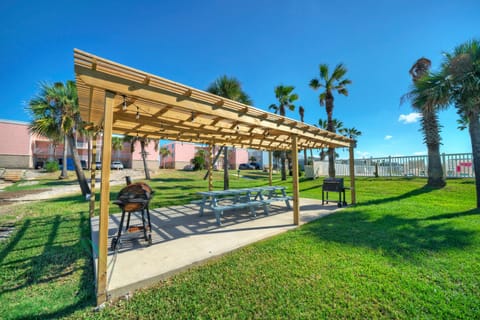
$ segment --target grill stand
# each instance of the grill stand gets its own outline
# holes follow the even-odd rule
[[[332,202],[337,202],[337,206],[340,207],[348,205],[346,201],[345,190],[348,189],[344,187],[343,180],[342,178],[337,179],[333,178],[328,178],[330,179],[325,179],[323,184],[322,187],[322,205],[323,205],[325,201],[328,205],[329,201],[329,198],[328,193],[331,192],[337,192],[338,194],[338,201],[330,200]],[[326,198],[325,196],[326,193]]]
[[[114,202],[122,208],[122,214],[120,223],[117,235],[112,238],[111,246],[111,250],[115,251],[117,246],[120,242],[122,234],[123,226],[125,218],[125,214],[128,213],[126,226],[124,232],[132,233],[137,232],[143,231],[144,240],[148,242],[148,246],[152,244],[151,227],[150,215],[148,207],[148,203],[143,205],[141,209],[137,210],[129,211],[125,210],[125,205],[120,201],[116,201]],[[142,222],[142,226],[134,226],[130,227],[130,220],[132,212],[141,212]],[[147,219],[144,218],[146,214]],[[145,202],[144,200],[141,202]]]

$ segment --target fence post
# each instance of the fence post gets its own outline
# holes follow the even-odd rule
[[[391,156],[389,156],[389,175],[391,178],[392,174],[392,169]]]
[[[445,180],[447,176],[447,172],[446,172],[447,170],[446,157],[445,153],[442,153],[442,157],[441,159],[442,163],[443,175],[443,179]]]

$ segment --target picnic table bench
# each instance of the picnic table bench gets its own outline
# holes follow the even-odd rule
[[[286,188],[282,186],[268,186],[266,187],[258,187],[238,189],[233,189],[217,191],[210,191],[198,192],[198,194],[202,196],[201,200],[194,202],[199,203],[200,207],[199,216],[203,216],[205,208],[210,208],[215,214],[217,224],[221,226],[221,217],[224,211],[231,210],[249,208],[251,216],[256,217],[255,209],[262,207],[265,215],[269,214],[269,206],[272,202],[281,201],[285,201],[287,208],[292,209],[289,201],[293,198],[286,195]]]

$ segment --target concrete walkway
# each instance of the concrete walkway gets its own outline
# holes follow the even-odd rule
[[[122,236],[122,242],[115,252],[109,251],[108,260],[107,282],[108,300],[114,300],[123,296],[130,295],[137,289],[151,286],[175,273],[197,264],[255,242],[295,228],[293,221],[293,211],[287,209],[285,204],[280,203],[271,207],[269,216],[265,216],[262,210],[257,210],[257,218],[251,218],[248,211],[226,211],[222,219],[222,227],[216,224],[213,212],[207,210],[202,218],[198,216],[199,209],[198,205],[190,205],[161,208],[150,210],[151,216],[153,244],[149,246],[143,238],[143,233],[138,232]],[[317,200],[301,198],[300,202],[301,224],[320,218],[337,210],[336,204],[321,205],[321,201]],[[109,246],[112,237],[116,234],[122,213],[110,215],[109,226]],[[98,238],[99,220],[97,216],[91,219],[92,233],[92,241],[98,248]],[[133,214],[130,225],[141,224],[140,216]],[[97,268],[97,257],[95,253],[95,268]]]

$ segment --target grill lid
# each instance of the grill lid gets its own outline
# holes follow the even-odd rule
[[[131,202],[135,202],[135,200],[150,200],[152,196],[153,192],[150,186],[145,183],[141,182],[137,182],[129,185],[120,190],[117,196],[117,200],[118,200],[124,203]]]

